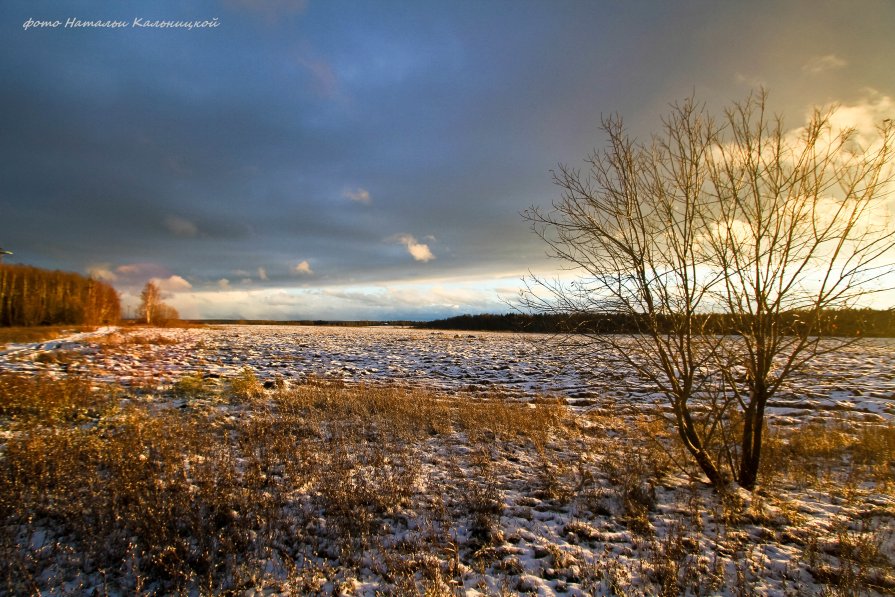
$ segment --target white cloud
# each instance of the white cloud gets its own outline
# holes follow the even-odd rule
[[[266,269],[263,267],[259,267],[257,270],[257,274],[259,279],[263,281],[267,280],[268,279],[268,275]]]
[[[508,307],[504,299],[515,296],[521,286],[520,273],[508,273],[495,277],[488,275],[473,279],[464,276],[454,279],[437,277],[420,282],[385,281],[377,284],[328,287],[292,288],[248,288],[239,286],[232,281],[229,288],[204,287],[200,290],[178,293],[166,300],[186,318],[279,319],[330,319],[353,320],[426,319],[444,317],[459,313],[506,312]],[[123,297],[128,306],[133,309],[139,302],[139,291]]]
[[[166,279],[172,274],[167,268],[158,264],[150,263],[131,263],[119,265],[113,269],[105,263],[91,268],[91,273],[100,279],[115,282],[118,289],[141,288],[149,279]]]
[[[303,275],[311,275],[314,273],[308,261],[309,260],[303,260],[294,267],[294,272]]]
[[[850,104],[843,104],[836,107],[831,116],[831,123],[835,129],[853,128],[863,141],[878,137],[876,126],[886,118],[892,118],[895,113],[895,102],[892,98],[872,91],[868,91],[868,96],[858,102]]]
[[[830,145],[838,144],[840,135],[847,130],[852,148],[873,152],[881,148],[882,139],[877,128],[885,119],[891,118],[895,111],[895,100],[872,90],[865,90],[865,97],[852,103],[833,104],[830,108],[828,122],[829,128],[819,140],[818,145],[820,150],[828,149]],[[800,147],[806,130],[804,125],[790,130],[786,134],[786,141],[793,147]],[[806,121],[810,119],[814,111],[806,113]]]
[[[230,285],[230,281],[226,278],[221,278],[217,283],[218,287],[222,289],[228,289]]]
[[[189,238],[197,236],[198,232],[197,226],[187,219],[175,216],[168,216],[165,220],[165,228],[175,236],[185,238]]]
[[[343,197],[355,202],[365,204],[371,204],[372,198],[368,190],[361,187],[358,187],[354,189],[346,189],[343,193]]]
[[[100,281],[109,282],[117,281],[118,277],[110,268],[110,264],[101,264],[99,265],[95,265],[88,268],[88,274],[90,277]]]
[[[843,59],[833,54],[829,54],[827,55],[814,57],[802,67],[803,70],[812,74],[820,74],[820,73],[845,67],[848,63]]]
[[[392,237],[395,242],[402,244],[406,247],[409,253],[416,261],[426,262],[436,259],[434,255],[427,244],[420,243],[411,234],[400,234]]]
[[[147,263],[137,263],[133,264],[123,264],[115,268],[117,272],[123,275],[136,275],[145,273],[151,271],[155,271],[161,269],[161,266]]]
[[[178,275],[172,275],[167,278],[153,278],[152,281],[155,282],[162,291],[171,292],[183,292],[192,289],[192,284],[182,277]]]

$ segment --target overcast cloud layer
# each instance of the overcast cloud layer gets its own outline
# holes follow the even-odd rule
[[[158,280],[185,317],[426,319],[463,312],[506,311],[499,297],[511,295],[526,270],[548,271],[543,248],[519,216],[520,210],[556,198],[549,171],[559,162],[576,164],[602,142],[598,129],[600,115],[620,111],[634,134],[647,135],[670,102],[693,93],[717,109],[763,84],[771,90],[771,105],[796,126],[811,105],[842,101],[856,114],[890,112],[895,91],[894,2],[720,2],[478,1],[207,0],[86,2],[11,0],[0,5],[0,243],[15,253],[8,261],[89,273],[116,286],[129,304],[147,279]],[[219,27],[187,30],[134,27],[133,20],[218,21]],[[127,21],[121,29],[64,27],[68,19]],[[29,20],[63,22],[56,28],[22,27]]]

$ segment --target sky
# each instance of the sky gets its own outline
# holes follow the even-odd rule
[[[764,85],[772,108],[797,127],[812,106],[840,102],[845,114],[865,119],[892,117],[895,94],[895,1],[829,1],[463,0],[174,0],[132,1],[4,0],[0,11],[0,246],[15,253],[4,261],[81,272],[112,283],[131,312],[142,285],[153,279],[184,318],[429,320],[464,313],[507,312],[527,272],[548,275],[557,268],[519,213],[533,205],[546,206],[560,195],[550,176],[557,164],[577,165],[602,142],[600,116],[621,113],[632,134],[642,139],[658,127],[670,103],[693,94],[716,111]],[[67,27],[68,20],[124,22],[124,27]],[[196,22],[212,26],[165,28],[149,26],[157,21]]]

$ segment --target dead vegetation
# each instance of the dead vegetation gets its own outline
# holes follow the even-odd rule
[[[510,402],[496,397],[440,396],[419,388],[345,384],[312,377],[300,385],[261,381],[247,368],[229,380],[186,375],[165,392],[134,391],[67,378],[0,375],[0,594],[63,593],[231,593],[260,589],[275,593],[411,594],[450,595],[473,589],[489,595],[552,591],[573,594],[708,594],[730,586],[736,595],[772,591],[795,594],[808,583],[829,594],[885,593],[895,589],[892,561],[894,426],[862,428],[833,425],[778,431],[769,439],[764,476],[770,484],[753,494],[709,491],[668,447],[670,428],[662,419],[574,413],[559,401]]]
[[[10,343],[23,343],[40,342],[54,339],[63,335],[81,331],[92,330],[93,326],[72,326],[38,326],[0,327],[0,350]]]

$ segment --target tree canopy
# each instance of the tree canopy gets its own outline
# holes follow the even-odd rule
[[[80,324],[93,325],[117,322],[120,317],[121,309],[118,293],[108,284],[72,272],[52,271],[24,265],[0,264],[0,326],[26,326],[68,324]]]

